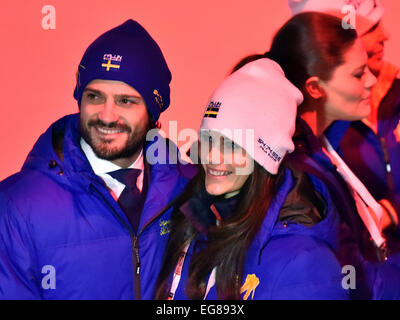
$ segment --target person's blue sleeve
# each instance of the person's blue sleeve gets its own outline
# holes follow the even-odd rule
[[[364,271],[369,282],[372,287],[372,299],[377,300],[400,300],[400,253],[393,255],[389,257],[387,261],[383,262],[373,262],[365,261],[363,264]]]
[[[289,257],[285,265],[276,276],[274,286],[271,292],[270,299],[297,300],[346,300],[349,298],[347,290],[342,287],[343,274],[339,263],[335,255],[329,247],[316,241],[311,241],[310,245],[304,247],[300,244],[295,254]],[[282,254],[288,253],[285,249]]]
[[[20,213],[4,195],[0,193],[0,300],[20,300],[41,299],[37,274],[37,269],[34,257],[34,246],[30,237],[28,225]]]

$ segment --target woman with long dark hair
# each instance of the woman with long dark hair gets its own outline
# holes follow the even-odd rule
[[[344,133],[343,126],[348,126],[350,121],[359,120],[368,116],[370,112],[370,88],[374,85],[376,80],[367,67],[368,57],[361,41],[353,29],[343,29],[341,19],[323,13],[309,12],[294,16],[275,35],[270,50],[266,55],[281,65],[286,76],[304,94],[304,101],[299,107],[294,139],[297,149],[289,158],[291,163],[299,169],[313,174],[318,177],[327,185],[342,218],[338,256],[343,265],[352,265],[358,278],[351,287],[350,294],[352,298],[373,299],[393,299],[400,298],[400,281],[399,256],[387,254],[396,250],[397,243],[390,241],[390,230],[394,230],[398,223],[396,212],[388,200],[377,202],[336,151],[339,143]]]
[[[347,293],[341,284],[343,276],[334,252],[338,218],[325,187],[316,179],[289,168],[284,163],[285,155],[293,150],[292,136],[294,132],[296,109],[302,98],[300,92],[288,82],[279,66],[269,59],[261,59],[247,65],[231,75],[219,85],[208,104],[200,130],[199,146],[201,163],[198,175],[190,182],[185,191],[172,205],[171,232],[164,257],[163,267],[158,279],[156,299],[347,299]]]
[[[345,133],[340,141],[337,151],[346,163],[365,185],[371,193],[377,200],[386,199],[397,208],[397,214],[395,218],[400,214],[400,90],[400,69],[396,66],[385,61],[385,44],[390,38],[390,30],[386,29],[384,20],[384,6],[381,0],[360,0],[356,1],[340,0],[287,0],[293,14],[308,11],[314,11],[323,12],[335,15],[343,20],[345,26],[349,19],[354,21],[357,33],[365,47],[368,57],[368,67],[377,78],[377,82],[371,89],[371,96],[370,100],[371,110],[368,117],[352,122],[345,127]]]

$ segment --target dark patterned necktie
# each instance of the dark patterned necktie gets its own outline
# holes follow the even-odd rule
[[[138,176],[139,176],[142,170],[138,169],[122,169],[107,173],[120,182],[126,186],[118,199],[118,203],[128,218],[135,232],[138,230],[141,212],[142,212],[145,198],[145,192],[140,192],[136,185]]]

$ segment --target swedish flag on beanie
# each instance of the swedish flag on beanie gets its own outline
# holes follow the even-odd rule
[[[80,106],[83,92],[86,86],[95,79],[120,81],[131,86],[142,95],[149,113],[153,121],[157,121],[161,113],[168,108],[170,101],[170,90],[171,74],[161,50],[158,45],[146,30],[138,23],[130,19],[124,23],[106,32],[96,39],[86,50],[78,67],[74,97]]]
[[[200,127],[200,132],[204,130],[216,131],[225,136],[247,151],[251,157],[271,174],[276,174],[280,164],[286,154],[294,150],[294,145],[292,139],[295,129],[295,122],[298,105],[303,102],[303,95],[286,77],[281,67],[275,62],[266,58],[262,58],[247,64],[233,73],[221,82],[212,95],[205,110],[204,117]],[[227,132],[233,132],[237,130],[243,133],[250,129],[254,134],[253,142],[234,135],[227,136]]]

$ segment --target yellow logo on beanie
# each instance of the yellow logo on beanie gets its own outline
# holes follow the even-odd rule
[[[245,292],[245,294],[243,298],[243,300],[247,300],[251,293],[252,295],[251,299],[253,300],[254,298],[255,289],[257,288],[260,282],[258,277],[254,274],[248,274],[246,278],[245,282],[241,288],[240,291],[241,294]]]
[[[120,69],[120,65],[122,61],[122,56],[118,55],[108,54],[104,54],[103,59],[102,68],[104,69],[105,67],[106,71],[114,70],[112,71],[117,71]],[[103,63],[106,61],[108,63]]]
[[[208,117],[213,118],[217,118],[218,113],[221,105],[223,103],[219,102],[211,101],[210,102],[206,110],[204,117],[206,118]]]
[[[153,92],[156,103],[159,105],[160,110],[162,110],[164,106],[164,103],[162,97],[159,93],[157,89],[156,88]]]

